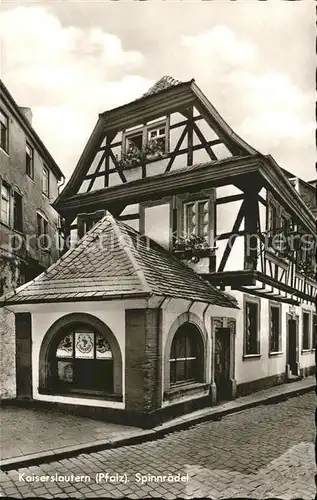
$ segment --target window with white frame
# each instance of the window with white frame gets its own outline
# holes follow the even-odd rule
[[[9,132],[9,121],[7,116],[1,109],[0,111],[0,146],[4,151],[8,152]]]
[[[6,182],[2,181],[1,188],[1,220],[4,224],[9,225],[10,223],[10,186]]]
[[[244,314],[245,318],[244,325],[244,356],[256,355],[260,355],[259,326],[259,302],[247,299],[245,302]]]
[[[23,223],[22,202],[22,197],[18,192],[14,191],[13,194],[13,226],[14,230],[21,232],[23,231]]]
[[[280,305],[274,304],[270,304],[270,314],[269,312],[270,327],[269,331],[270,335],[270,353],[281,352],[281,309]]]
[[[48,222],[47,218],[43,215],[41,213],[37,212],[37,239],[38,247],[42,249],[43,250],[48,250],[49,248],[49,239]]]
[[[308,312],[303,312],[302,319],[302,349],[305,350],[309,350],[310,348],[310,313]]]
[[[33,181],[34,179],[34,152],[32,147],[27,143],[26,144],[25,154],[26,168],[26,173]]]
[[[156,123],[152,123],[143,127],[125,132],[123,143],[123,153],[126,155],[136,154],[143,152],[148,157],[153,157],[167,153],[168,146],[167,135],[167,125],[166,120]]]
[[[42,192],[47,196],[49,196],[49,169],[45,166],[43,166],[42,187]]]
[[[203,377],[203,345],[200,333],[196,326],[188,322],[180,326],[175,335],[172,342],[169,361],[170,367],[170,382],[171,386],[175,384],[197,382],[201,382]]]
[[[207,199],[203,200],[199,200],[184,203],[184,231],[185,237],[189,237],[193,235],[206,239],[208,242],[210,231],[210,201]]]
[[[147,132],[148,132],[147,139],[147,143],[149,151],[149,155],[154,155],[158,153],[164,154],[167,150],[166,126],[165,124],[164,124],[154,128],[149,128]],[[154,150],[151,153],[151,147]]]

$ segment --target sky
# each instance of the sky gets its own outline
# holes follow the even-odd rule
[[[12,0],[3,0],[0,4],[0,76],[19,105],[31,107],[33,114],[33,126],[65,174],[69,178],[90,135],[100,113],[139,97],[156,81],[164,75],[170,75],[179,80],[187,81],[193,78],[218,111],[239,136],[263,154],[271,154],[280,166],[307,180],[315,179],[315,123],[314,110],[315,66],[315,3],[310,0],[293,2],[278,0],[259,1],[245,0],[230,1],[226,0],[202,1],[198,0],[98,1],[45,0],[20,2]]]

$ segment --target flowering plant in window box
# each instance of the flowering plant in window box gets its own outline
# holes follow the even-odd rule
[[[162,138],[151,139],[145,146],[140,149],[134,145],[130,145],[126,153],[123,153],[121,159],[117,159],[119,167],[123,170],[131,168],[136,167],[144,163],[151,158],[160,158],[164,157],[165,153],[165,137],[160,137]]]
[[[316,280],[316,272],[315,267],[312,262],[308,260],[309,261],[299,261],[297,265],[298,271],[303,273],[308,277],[309,277],[314,280]]]
[[[183,259],[190,259],[194,257],[199,257],[210,256],[213,250],[209,245],[206,239],[203,237],[193,234],[188,237],[179,237],[174,243],[173,249],[173,253]]]

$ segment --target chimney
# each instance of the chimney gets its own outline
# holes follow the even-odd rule
[[[32,126],[32,119],[33,117],[31,108],[27,107],[19,107],[20,110],[25,117]]]

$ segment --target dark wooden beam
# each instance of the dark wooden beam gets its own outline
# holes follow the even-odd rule
[[[222,204],[224,203],[228,203],[236,201],[243,200],[244,199],[244,195],[242,192],[241,194],[231,195],[219,198],[216,199],[216,205]]]
[[[94,173],[92,178],[87,189],[87,192],[90,192],[94,183],[94,182],[96,178],[96,174],[98,174],[102,165],[106,155],[106,150],[102,155]]]
[[[238,232],[243,219],[245,215],[245,208],[244,201],[241,205],[231,232],[232,234],[231,240],[227,242],[227,244],[223,254],[222,259],[218,268],[218,272],[220,272],[224,271],[224,269],[233,246],[237,236],[237,232]]]
[[[117,159],[114,155],[111,149],[109,149],[109,153],[112,160],[115,165],[117,173],[118,173],[123,183],[127,182],[124,174],[121,167],[120,166]]]
[[[228,233],[223,233],[216,236],[215,240],[218,241],[219,241],[230,238],[231,237],[233,233],[231,232],[226,232]],[[246,234],[245,231],[237,231],[235,234],[238,236],[244,236]]]
[[[210,282],[211,284],[216,285],[230,286],[235,289],[241,286],[246,285],[244,286],[256,285],[256,280],[254,276],[252,271],[246,270],[242,270],[240,271],[233,271],[217,272],[202,274],[201,275],[204,279]]]
[[[259,224],[259,213],[258,200],[257,193],[253,191],[253,190],[250,186],[245,192],[244,204],[245,214],[245,234],[244,257],[244,264],[245,268],[250,269],[257,269],[258,251],[258,244]]]
[[[198,126],[197,127],[196,123],[193,124],[194,130],[202,144],[206,150],[211,160],[217,160],[217,158],[215,154],[212,150],[210,146]],[[215,144],[219,144],[223,142],[219,139],[215,141],[213,141]]]
[[[187,165],[190,166],[193,164],[193,131],[194,127],[193,114],[193,108],[188,109],[188,132],[187,137],[188,143],[187,161]]]
[[[267,292],[261,292],[253,289],[249,289],[244,287],[240,287],[236,289],[244,293],[245,293],[269,300],[272,299],[277,302],[290,304],[293,305],[298,305],[300,304],[299,300],[297,300],[289,298],[279,295],[272,295]]]
[[[66,216],[67,213],[76,213],[76,211],[93,211],[101,206],[110,209],[118,203],[130,204],[150,200],[154,200],[180,193],[199,191],[204,188],[221,186],[234,183],[238,176],[244,176],[247,172],[254,171],[256,172],[259,168],[259,161],[258,157],[238,158],[231,157],[231,158],[216,162],[209,162],[187,170],[176,170],[171,172],[133,181],[99,190],[92,193],[78,194],[65,198],[58,203],[57,207],[62,216]]]
[[[180,149],[180,147],[188,131],[188,125],[186,125],[177,143],[173,152],[171,152],[171,154],[169,162],[165,170],[165,172],[169,172],[171,169],[175,158],[177,153]]]
[[[178,128],[182,126],[187,125],[188,121],[189,120],[186,120],[170,125],[169,129],[173,129]],[[197,115],[199,116],[193,117],[194,122],[195,122],[202,119],[204,117],[201,115]]]
[[[140,219],[140,214],[138,213],[134,213],[136,214],[129,214],[121,216],[120,214],[119,218],[118,216],[119,220],[123,221],[136,220]]]

